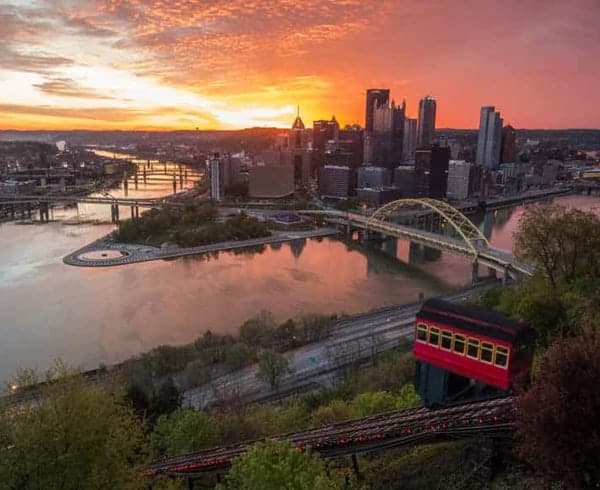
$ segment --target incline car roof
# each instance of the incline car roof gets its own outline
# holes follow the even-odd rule
[[[474,307],[455,304],[437,298],[433,298],[426,301],[417,315],[418,319],[430,320],[463,330],[469,331],[490,337],[512,342],[519,337],[533,335],[533,331],[522,322],[516,321],[496,312]]]

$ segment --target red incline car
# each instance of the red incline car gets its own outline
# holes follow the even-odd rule
[[[495,312],[454,304],[438,299],[431,299],[426,301],[416,317],[414,356],[419,361],[428,363],[464,377],[476,380],[503,390],[510,390],[514,385],[515,381],[528,372],[531,364],[533,343],[535,336],[534,331],[522,322],[515,321]]]

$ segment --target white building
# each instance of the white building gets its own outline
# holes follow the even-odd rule
[[[222,197],[222,188],[221,165],[221,160],[217,153],[209,162],[210,171],[211,187],[211,198],[220,201]]]
[[[472,164],[463,160],[450,160],[448,170],[447,197],[453,200],[465,200],[469,198],[471,168]]]
[[[487,168],[494,169],[498,167],[500,161],[502,138],[502,128],[503,120],[500,115],[500,112],[496,112],[494,106],[485,106],[481,108],[476,160],[476,163]]]

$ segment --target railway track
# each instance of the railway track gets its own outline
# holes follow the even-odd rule
[[[500,435],[512,432],[514,425],[515,411],[514,400],[511,396],[481,401],[459,404],[439,409],[430,409],[423,407],[386,413],[355,420],[320,427],[299,432],[278,435],[270,438],[276,440],[286,440],[302,450],[309,448],[317,452],[323,457],[334,457],[343,455],[373,452],[403,446],[415,445],[442,439],[471,437],[483,433]],[[186,455],[159,460],[148,466],[143,475],[150,478],[160,474],[189,476],[227,469],[234,459],[246,452],[253,444],[262,440],[244,442],[235,445],[210,449]]]

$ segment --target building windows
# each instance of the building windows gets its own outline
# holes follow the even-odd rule
[[[422,342],[426,342],[427,340],[427,333],[428,327],[424,324],[419,324],[417,327],[417,340]]]
[[[479,340],[470,338],[468,339],[467,348],[467,357],[478,359],[479,357]]]

